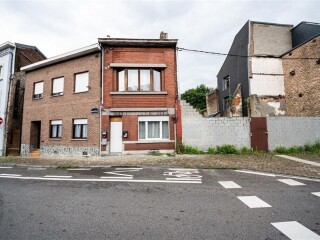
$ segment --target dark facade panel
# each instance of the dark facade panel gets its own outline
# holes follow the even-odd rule
[[[241,84],[241,92],[243,99],[247,99],[249,96],[249,91],[248,60],[247,56],[249,55],[248,51],[249,37],[249,26],[250,22],[248,21],[242,28],[235,37],[229,52],[230,55],[227,56],[217,76],[218,86],[219,91],[220,95],[219,103],[219,107],[222,113],[225,111],[223,102],[225,98],[233,94],[235,91],[239,83]],[[229,89],[223,90],[223,80],[226,76],[230,76],[230,85]],[[247,116],[248,112],[247,109],[246,104],[243,104],[243,115]],[[238,55],[236,56],[230,56],[232,55]]]
[[[292,48],[294,48],[303,43],[311,39],[320,34],[320,25],[319,23],[301,22],[301,23],[291,30],[292,38]]]

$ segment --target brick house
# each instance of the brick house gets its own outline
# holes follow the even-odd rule
[[[218,87],[220,95],[219,104],[219,108],[222,116],[244,116],[259,117],[287,115],[287,105],[286,92],[284,80],[284,72],[282,55],[290,51],[294,48],[317,36],[320,32],[320,25],[315,23],[306,22],[302,22],[295,27],[293,25],[248,21],[235,36],[234,40],[227,56],[217,76]]]
[[[176,50],[177,40],[171,39],[167,39],[163,36],[159,39],[130,39],[108,38],[100,38],[99,42],[102,48],[103,68],[102,103],[101,130],[102,134],[101,145],[101,154],[107,154],[147,153],[151,151],[172,152],[175,150],[177,113],[178,107],[178,97],[176,67]]]
[[[90,46],[79,49],[26,66],[21,69],[26,72],[26,78],[22,134],[21,156],[36,156],[41,154],[42,156],[59,155],[99,155],[100,118],[99,113],[100,104],[101,80],[101,74],[100,65],[101,59],[100,48],[98,43]]]
[[[0,45],[0,118],[4,121],[0,125],[0,156],[7,155],[19,155],[20,151],[22,119],[23,109],[23,102],[25,79],[25,73],[20,71],[20,68],[26,65],[37,62],[46,58],[45,56],[37,47],[23,44],[7,42]]]

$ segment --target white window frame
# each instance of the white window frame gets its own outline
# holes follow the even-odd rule
[[[50,123],[50,138],[55,139],[61,139],[62,137],[62,120],[51,120]],[[56,137],[52,137],[52,126],[53,126],[55,125],[60,126],[61,130],[61,136],[56,135],[58,136]]]
[[[89,73],[88,71],[86,72],[77,73],[75,74],[74,85],[74,93],[88,92],[89,90]],[[81,81],[82,80],[76,78],[82,76],[83,76],[86,75],[87,75],[86,83],[83,83],[84,86],[80,88],[78,84],[78,90],[77,87],[77,81]]]
[[[72,134],[72,138],[75,139],[87,139],[88,137],[88,119],[84,119],[84,118],[82,119],[73,119]],[[81,127],[81,131],[80,129],[81,136],[79,137],[75,137],[75,125],[80,125]],[[83,137],[83,125],[86,125],[86,137]]]
[[[4,66],[0,65],[0,80],[4,79],[3,78],[3,67]]]
[[[35,82],[33,85],[33,99],[39,99],[43,98],[43,91],[44,85],[44,81],[38,81],[40,82]],[[36,85],[38,84],[42,84],[42,91],[38,92],[38,90],[36,94]]]
[[[141,141],[145,141],[162,140],[170,140],[170,125],[169,116],[140,116],[142,117],[138,117],[138,140]],[[160,122],[160,138],[148,138],[148,122]],[[168,122],[168,138],[162,138],[162,122]],[[139,135],[140,130],[139,123],[141,122],[145,122],[145,139],[140,139],[140,133]]]
[[[52,79],[52,96],[58,96],[63,95],[64,89],[64,77],[58,77],[60,78],[56,78]],[[58,87],[60,91],[55,91],[55,81],[62,81],[62,85],[59,87]]]

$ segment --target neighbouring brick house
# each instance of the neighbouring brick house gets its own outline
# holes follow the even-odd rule
[[[108,38],[100,38],[99,41],[102,47],[103,65],[103,82],[102,115],[101,120],[102,124],[101,133],[102,131],[101,154],[107,154],[146,153],[152,151],[173,152],[175,148],[176,132],[175,134],[178,105],[176,66],[176,50],[177,40],[171,39],[167,39],[164,33],[161,39],[130,39]]]
[[[320,104],[319,100],[320,92],[320,34],[309,41],[297,46],[282,56],[283,69],[284,73],[284,80],[287,104],[287,114],[290,116],[320,116]]]
[[[313,38],[320,33],[320,25],[315,23],[303,22],[294,27],[291,25],[248,21],[236,35],[231,47],[228,55],[217,76],[218,87],[220,94],[220,103],[219,105],[222,116],[244,116],[259,117],[287,115],[287,106],[291,99],[286,99],[285,80],[282,55],[287,52]]]
[[[26,66],[21,69],[26,72],[26,79],[24,103],[23,125],[22,132],[21,157],[29,155],[33,156],[67,155],[99,155],[100,127],[100,119],[99,112],[100,106],[101,80],[101,71],[100,67],[101,59],[100,48],[98,43],[90,46],[79,49]]]
[[[37,47],[23,44],[7,42],[0,45],[0,116],[3,120],[3,122],[0,126],[0,156],[7,155],[19,155],[20,151],[22,119],[23,109],[24,90],[25,80],[25,73],[20,71],[20,68],[26,65],[37,62],[46,58],[45,56]]]

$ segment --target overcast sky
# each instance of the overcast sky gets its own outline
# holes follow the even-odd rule
[[[109,1],[103,0],[27,1],[7,1],[0,0],[0,44],[9,41],[37,46],[46,56],[50,57],[95,43],[98,37],[104,37],[108,35],[112,37],[145,38],[158,38],[161,31],[168,32],[170,38],[177,38],[179,47],[227,53],[235,35],[246,22],[250,20],[297,25],[300,21],[320,22],[320,1],[300,0],[281,1],[243,0],[173,1],[127,1],[121,0]],[[220,56],[182,52],[178,52],[178,78],[181,93],[202,83],[212,87],[216,87],[216,76],[225,58]]]

